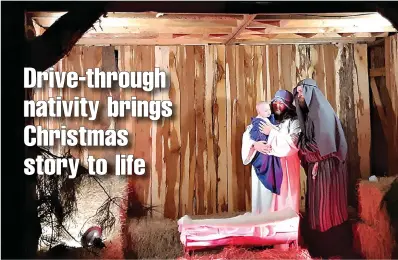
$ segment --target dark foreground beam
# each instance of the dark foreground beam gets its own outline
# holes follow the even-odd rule
[[[245,14],[266,13],[306,13],[361,12],[370,12],[375,11],[377,2],[368,2],[364,3],[358,2],[286,2],[267,2],[223,1],[202,2],[164,1],[151,1],[145,2],[137,1],[126,1],[120,2],[116,1],[114,2],[109,2],[106,11],[111,12],[148,12],[152,11],[156,12],[187,13],[241,13]],[[25,2],[24,4],[28,11],[67,11],[71,8],[82,8],[90,6],[90,2],[85,1],[81,2],[61,2]]]

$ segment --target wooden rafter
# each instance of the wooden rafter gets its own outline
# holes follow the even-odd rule
[[[230,44],[230,42],[242,32],[246,27],[249,24],[255,19],[256,15],[246,15],[240,26],[235,29],[235,30],[231,35],[224,43],[226,45]]]

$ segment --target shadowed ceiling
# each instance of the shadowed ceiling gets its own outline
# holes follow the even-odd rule
[[[145,12],[136,13],[132,12],[109,12],[105,17],[101,17],[87,33],[78,41],[77,45],[157,45],[222,44],[276,44],[307,43],[372,42],[378,38],[385,37],[391,32],[397,32],[389,21],[376,12],[350,13],[315,13],[307,14],[303,13],[287,14],[251,14],[171,13]],[[26,17],[31,19],[37,35],[41,34],[66,12],[29,12]]]

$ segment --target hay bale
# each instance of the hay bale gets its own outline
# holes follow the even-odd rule
[[[387,212],[385,206],[381,207],[381,203],[385,194],[389,189],[392,183],[396,177],[381,177],[378,182],[373,182],[366,180],[361,180],[358,184],[358,208],[360,217],[366,224],[383,229],[384,230],[389,229],[390,225],[390,220]]]
[[[147,217],[145,218],[128,220],[128,233],[125,238],[131,240],[124,243],[130,247],[126,249],[131,257],[139,259],[175,259],[183,254],[183,248],[180,239],[180,235],[178,231],[178,226],[177,222],[169,219],[158,219]]]
[[[123,242],[126,254],[128,258],[145,259],[151,258],[152,259],[175,259],[184,255],[184,250],[180,239],[180,235],[178,228],[177,220],[159,218],[143,217],[139,219],[130,219],[126,220],[126,227],[125,241]],[[206,215],[196,215],[192,216],[193,219],[214,218],[222,218],[233,217],[244,213],[241,212],[236,212],[232,213],[226,212]]]
[[[226,247],[221,252],[217,254],[197,255],[195,254],[191,256],[187,255],[179,259],[193,260],[206,259],[312,259],[309,253],[306,249],[302,249],[298,248],[298,249],[293,248],[288,250],[275,249],[257,250],[252,250],[243,248],[233,247]]]
[[[391,230],[380,230],[364,223],[359,223],[354,226],[354,247],[358,253],[360,253],[367,259],[391,259],[395,244],[392,234]]]

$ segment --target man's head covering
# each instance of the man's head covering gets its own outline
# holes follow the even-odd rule
[[[294,110],[295,108],[293,104],[293,95],[290,91],[284,90],[278,90],[275,95],[271,102],[273,103],[275,101],[280,101],[289,109]]]
[[[312,79],[308,78],[299,82],[294,90],[293,89],[294,96],[297,100],[297,87],[302,85],[304,99],[308,109],[308,116],[314,127],[314,138],[319,150],[321,157],[335,152],[341,161],[345,161],[348,149],[344,132],[341,123],[334,110],[317,85],[317,83]],[[304,113],[297,104],[296,110],[300,123],[302,133],[305,134],[305,120]]]

